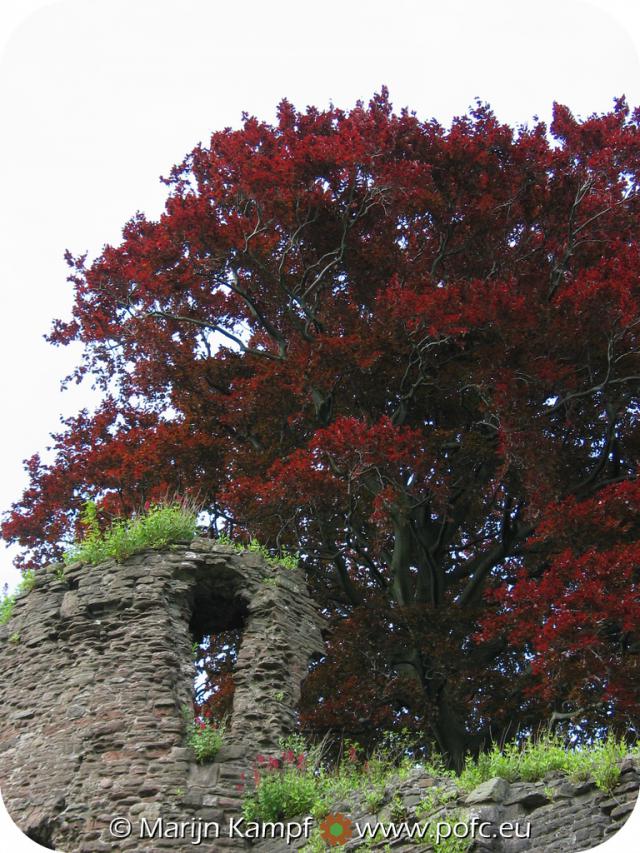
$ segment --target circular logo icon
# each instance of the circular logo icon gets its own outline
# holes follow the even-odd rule
[[[320,825],[320,832],[321,836],[328,845],[333,846],[345,844],[352,837],[352,821],[347,817],[339,813],[337,814],[330,814],[324,819]]]

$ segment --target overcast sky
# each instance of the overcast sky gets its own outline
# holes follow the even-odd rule
[[[0,63],[1,270],[2,419],[0,509],[5,510],[20,495],[26,481],[21,460],[47,447],[49,433],[59,427],[59,418],[93,402],[90,389],[80,386],[60,394],[59,383],[78,360],[78,349],[50,347],[42,338],[54,317],[67,317],[72,299],[62,252],[98,254],[104,243],[118,241],[123,224],[138,209],[155,218],[161,211],[166,189],[157,179],[214,130],[239,124],[242,110],[272,120],[277,102],[285,96],[301,109],[308,104],[350,106],[387,84],[396,107],[409,106],[425,119],[434,116],[444,123],[466,110],[476,96],[491,103],[500,119],[514,124],[549,117],[554,98],[582,115],[611,108],[613,97],[625,92],[632,104],[640,104],[640,64],[623,4],[609,3],[619,18],[580,0],[528,3],[490,1],[441,4],[403,0],[390,3],[331,0],[322,4],[245,2],[241,5],[204,0],[104,0],[70,0],[43,5],[20,20],[9,35]],[[11,568],[12,552],[0,547],[0,582],[15,583],[19,575]]]
[[[639,23],[633,0],[527,2],[492,0],[429,2],[414,0],[326,0],[322,3],[195,0],[70,0],[45,4],[42,0],[4,0],[4,51],[0,58],[0,137],[1,393],[2,407],[0,509],[6,510],[26,486],[22,459],[44,449],[60,418],[93,401],[88,389],[76,388],[60,394],[59,383],[77,361],[78,350],[52,348],[41,339],[55,317],[67,317],[72,302],[63,250],[95,256],[105,242],[118,242],[121,226],[137,209],[154,218],[161,211],[166,190],[157,179],[214,130],[239,124],[242,110],[272,120],[277,102],[285,96],[300,109],[309,104],[347,108],[387,84],[396,107],[408,106],[424,119],[434,116],[444,123],[466,110],[476,96],[491,103],[500,119],[513,124],[549,117],[553,99],[565,103],[579,116],[610,109],[614,97],[625,92],[632,106],[640,104]],[[0,580],[14,586],[19,574],[10,568],[12,552],[0,549]]]

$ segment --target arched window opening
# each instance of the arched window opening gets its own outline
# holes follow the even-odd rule
[[[208,591],[200,591],[194,603],[190,627],[192,637],[195,668],[193,688],[194,711],[197,718],[218,723],[231,718],[235,688],[234,672],[247,616],[246,602],[237,597],[229,599]]]
[[[194,683],[194,708],[197,715],[211,720],[220,721],[231,716],[235,689],[235,684],[233,675],[242,635],[241,629],[232,629],[204,636],[200,642],[194,645],[195,650],[196,672]]]

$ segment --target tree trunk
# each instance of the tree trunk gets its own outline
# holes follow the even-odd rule
[[[464,767],[466,755],[477,756],[488,740],[488,731],[473,733],[468,732],[448,695],[446,681],[442,679],[430,678],[426,675],[424,666],[418,650],[414,648],[406,648],[400,657],[392,662],[398,672],[415,680],[417,688],[426,695],[431,705],[435,705],[434,715],[428,723],[448,768],[460,773]]]
[[[469,733],[446,697],[446,686],[438,702],[437,718],[430,724],[439,748],[444,756],[447,767],[459,774],[464,768],[466,755],[476,757],[483,748],[486,742],[486,733]]]

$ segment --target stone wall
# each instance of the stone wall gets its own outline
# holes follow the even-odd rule
[[[412,826],[424,827],[427,822],[437,831],[437,824],[441,825],[441,842],[445,850],[461,850],[456,844],[455,833],[468,836],[470,853],[576,853],[599,845],[621,829],[636,805],[640,783],[638,759],[629,757],[621,762],[619,780],[610,793],[600,790],[592,779],[576,782],[558,773],[552,773],[540,782],[509,782],[500,778],[491,779],[470,792],[463,791],[449,778],[433,778],[417,767],[404,778],[390,780],[374,810],[368,790],[332,805],[332,812],[347,816],[352,823],[352,837],[344,846],[345,851],[362,849],[387,853],[390,845],[394,853],[413,853],[435,849],[428,841],[409,840]],[[287,846],[279,840],[266,840],[256,844],[255,853],[286,853],[304,846],[302,839]],[[385,840],[382,834],[392,825],[393,829]],[[379,833],[377,841],[371,839],[377,827]]]
[[[28,836],[49,848],[72,853],[129,850],[194,850],[189,838],[141,841],[135,827],[160,817],[166,822],[216,821],[224,826],[238,811],[240,781],[258,753],[277,753],[279,738],[294,730],[295,706],[311,658],[322,653],[321,622],[298,571],[269,566],[258,552],[240,552],[208,540],[197,540],[191,544],[138,554],[120,565],[110,561],[97,566],[73,565],[59,578],[54,566],[38,575],[34,589],[18,597],[12,617],[0,630],[0,787],[9,815]],[[192,643],[208,633],[242,627],[242,639],[236,664],[233,712],[226,741],[213,764],[197,765],[185,741],[186,726],[182,710],[191,706],[194,674]],[[133,827],[131,838],[118,840],[108,829],[114,816],[128,819]],[[222,838],[197,848],[204,851],[244,847],[243,843]]]
[[[257,552],[240,553],[207,539],[161,551],[146,551],[120,565],[109,561],[97,566],[71,565],[60,578],[54,566],[39,575],[34,588],[17,599],[13,617],[0,630],[0,785],[5,805],[18,826],[36,842],[65,853],[100,853],[104,851],[188,851],[253,850],[257,853],[285,853],[305,846],[304,837],[288,845],[280,838],[259,841],[225,836],[231,820],[240,817],[241,793],[257,754],[279,754],[278,739],[294,730],[296,701],[311,658],[322,653],[321,622],[299,572],[268,565]],[[390,782],[374,812],[366,791],[332,807],[359,826],[422,821],[485,821],[494,831],[506,821],[531,826],[528,837],[477,839],[471,850],[498,853],[581,851],[596,845],[619,829],[634,807],[640,778],[636,761],[627,759],[612,795],[598,790],[592,780],[576,784],[557,775],[532,785],[493,780],[470,793],[461,792],[451,780],[431,778],[417,767],[408,777]],[[183,708],[191,705],[194,671],[192,644],[204,635],[232,628],[243,629],[235,673],[236,691],[228,735],[213,764],[198,765],[187,745]],[[427,842],[405,843],[401,837],[390,843],[395,853],[433,849]],[[114,817],[130,822],[131,836],[121,839],[109,829]],[[207,823],[222,830],[195,845]],[[165,838],[147,836],[162,818]],[[389,840],[369,844],[367,848],[385,850]],[[354,837],[347,849],[363,846]]]

